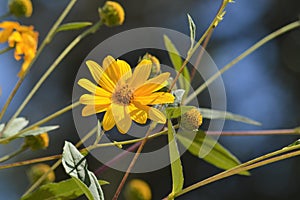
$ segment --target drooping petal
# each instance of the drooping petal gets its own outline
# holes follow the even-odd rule
[[[87,105],[83,108],[82,112],[82,116],[88,116],[98,113],[105,111],[109,105]]]
[[[78,81],[78,85],[79,85],[90,92],[96,94],[98,96],[106,97],[110,98],[111,97],[111,93],[98,86],[97,86],[87,79],[83,78]]]
[[[170,73],[168,72],[167,72],[160,74],[160,75],[146,81],[146,82],[136,89],[134,93],[137,95],[147,95],[152,93],[166,86],[167,82],[166,82],[170,75]]]
[[[79,101],[81,104],[90,105],[106,105],[111,103],[111,99],[107,97],[98,96],[89,94],[85,94],[81,96]]]
[[[145,111],[146,113],[147,111],[148,117],[148,118],[156,122],[164,124],[165,122],[166,124],[166,118],[164,114],[162,112],[155,108],[147,106],[148,105],[143,105],[138,102],[133,102],[134,105],[138,108]]]
[[[131,78],[128,83],[131,88],[137,88],[144,83],[145,83],[149,76],[151,72],[152,64],[153,63],[149,60],[143,59],[136,67]]]
[[[118,104],[113,103],[111,106],[113,116],[116,123],[116,125],[119,131],[124,134],[127,133],[131,126],[132,121],[130,117],[129,112],[128,106],[126,106]]]
[[[104,116],[103,121],[103,128],[106,132],[107,131],[111,129],[115,126],[115,122],[114,117],[112,113],[112,109],[110,108],[108,108]]]
[[[109,78],[100,65],[97,63],[91,60],[88,60],[86,63],[95,81],[103,88],[110,92],[113,92],[115,85],[113,81]]]
[[[148,117],[146,112],[145,111],[138,108],[133,104],[130,104],[129,106],[129,110],[132,121],[133,120],[138,123],[143,124],[145,124],[147,120],[147,116]]]
[[[165,104],[163,103],[173,103],[175,98],[174,97],[172,94],[164,92],[156,92],[158,93],[153,93],[146,96],[136,96],[134,97],[134,101],[137,101],[144,105]]]

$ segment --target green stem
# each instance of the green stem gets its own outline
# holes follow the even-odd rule
[[[237,63],[250,54],[266,43],[275,38],[285,33],[298,27],[300,27],[300,20],[297,21],[289,24],[279,29],[268,35],[256,43],[237,57],[231,61],[231,62],[226,65],[219,71],[212,76],[206,81],[189,96],[188,96],[184,102],[186,104],[187,104],[199,94],[204,90],[214,81],[218,78],[225,72],[228,70]]]
[[[7,47],[1,50],[0,51],[0,55],[9,51],[13,49],[13,47]]]
[[[8,155],[4,156],[1,158],[0,159],[0,163],[3,162],[4,162],[18,155],[28,149],[28,146],[24,145],[21,147],[21,148],[14,152]]]
[[[51,40],[55,34],[57,29],[60,25],[61,23],[70,11],[76,2],[78,0],[71,0],[63,12],[54,24],[43,41],[38,50],[34,58],[31,62],[28,67],[25,71],[23,76],[19,78],[19,79],[10,95],[4,105],[0,113],[0,122],[3,117],[9,105],[20,87],[24,80],[26,76],[30,69],[45,47]]]
[[[0,20],[2,20],[12,15],[10,14],[12,13],[8,12],[7,13],[1,16],[0,15]]]
[[[186,58],[183,63],[181,67],[178,71],[176,76],[173,81],[169,89],[169,91],[171,91],[173,87],[174,87],[180,75],[191,58],[195,52],[197,50],[204,40],[216,26],[215,26],[217,21],[219,21],[219,16],[223,13],[225,8],[229,2],[228,0],[223,0],[223,1],[215,17],[209,26],[199,40],[191,50],[190,52],[189,50]]]
[[[80,104],[78,101],[50,115],[49,116],[42,119],[28,127],[15,134],[11,136],[6,138],[0,139],[0,143],[5,143],[18,137],[24,133],[28,131],[45,123],[57,117],[74,108],[80,105]]]
[[[39,80],[31,91],[15,113],[12,117],[8,123],[8,125],[19,115],[40,87],[48,77],[63,59],[80,41],[88,35],[94,33],[99,29],[103,22],[99,21],[90,28],[75,38],[68,46],[60,55],[48,69],[43,75],[40,80]],[[11,136],[14,137],[16,136]],[[0,141],[1,143],[1,139]]]
[[[300,155],[300,150],[296,151],[279,156],[275,157],[274,156],[294,150],[299,149],[300,149],[300,145],[294,145],[296,146],[286,147],[284,148],[259,157],[242,164],[213,176],[206,179],[190,186],[184,189],[180,192],[176,194],[175,193],[175,198],[200,187],[216,181],[241,172],[244,171],[256,168],[274,162],[288,158],[298,155]],[[272,159],[267,159],[270,158]]]

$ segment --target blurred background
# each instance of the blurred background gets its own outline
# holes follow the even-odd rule
[[[226,122],[224,130],[286,129],[300,126],[300,108],[299,104],[300,94],[300,28],[277,38],[264,46],[249,56],[223,75],[227,96],[227,107],[228,111],[255,119],[263,124],[260,128],[235,122]],[[130,1],[119,1],[124,7],[126,14],[125,22],[123,26],[112,28],[103,27],[95,34],[88,37],[75,47],[48,79],[31,101],[22,114],[32,122],[46,116],[71,103],[72,88],[77,70],[88,53],[96,46],[107,38],[122,31],[134,28],[151,26],[173,29],[189,35],[187,12],[192,16],[197,26],[198,38],[206,29],[216,13],[221,1],[199,0],[173,1],[169,0],[161,1],[146,1],[132,0]],[[208,46],[207,50],[219,68],[226,64],[264,36],[285,25],[298,19],[300,12],[300,1],[296,0],[283,1],[279,0],[251,1],[237,0],[235,4],[231,4],[227,7],[224,19],[216,29]],[[299,198],[300,158],[294,158],[253,170],[251,177],[234,176],[211,184],[182,196],[177,199],[200,199],[204,200],[249,199],[278,200]],[[231,151],[243,162],[283,147],[295,141],[298,136],[249,136],[247,137],[221,137],[219,142]],[[12,115],[16,108],[24,99],[26,95],[52,62],[62,51],[81,31],[59,33],[44,51],[35,64],[4,118],[4,122]],[[29,151],[9,161],[12,162],[61,153],[65,139],[74,143],[80,140],[74,127],[71,111],[47,124],[63,124],[60,129],[50,133],[50,146],[46,151],[33,152]],[[33,0],[34,12],[32,17],[28,19],[17,19],[23,24],[28,25],[32,24],[39,33],[40,43],[68,2],[67,0],[53,1]],[[30,185],[26,175],[29,166],[0,170],[0,199],[18,199]],[[0,85],[2,92],[0,99],[1,108],[16,82],[21,63],[14,60],[13,52],[0,55]],[[182,158],[184,164],[185,184],[187,186],[222,171],[185,152]],[[166,196],[171,190],[170,168],[166,168],[147,174],[131,174],[128,179],[139,178],[148,182],[152,189],[154,199],[160,199]],[[78,1],[73,9],[64,22],[83,21],[90,21],[94,22],[99,19],[97,8],[103,5],[104,1],[88,0],[90,1]],[[109,169],[98,177],[108,181],[112,184],[103,187],[107,199],[111,199],[124,173]],[[10,144],[0,146],[1,156],[11,152],[19,145],[21,141],[15,141]],[[89,169],[95,170],[102,165],[90,156],[89,161]],[[61,167],[56,170],[57,182],[68,177]],[[7,13],[7,0],[1,0],[0,5],[0,15]],[[136,57],[130,61],[137,62]],[[0,45],[1,49],[6,45]]]

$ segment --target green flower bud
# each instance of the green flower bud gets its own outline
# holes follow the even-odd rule
[[[31,167],[27,173],[28,177],[29,178],[31,183],[32,183],[36,182],[39,178],[49,171],[52,168],[49,165],[45,164],[36,164]],[[53,170],[51,170],[51,171],[43,181],[41,184],[45,184],[47,183],[54,182],[55,178],[55,174]]]
[[[32,149],[33,150],[45,149],[46,148],[49,146],[49,137],[47,133],[43,133],[38,135],[32,136],[26,136],[25,139],[25,145],[26,145]]]
[[[151,200],[152,196],[151,190],[149,185],[144,181],[139,179],[134,179],[130,181],[126,186],[124,195],[126,200]]]
[[[10,13],[16,16],[17,17],[21,17],[25,16],[26,17],[30,17],[32,15],[33,7],[32,9],[32,4],[31,0],[10,0],[8,4]]]
[[[124,21],[125,17],[125,13],[123,8],[119,3],[112,1],[106,1],[105,5],[101,8],[99,8],[99,14],[102,22],[107,26],[115,26],[122,25]]]

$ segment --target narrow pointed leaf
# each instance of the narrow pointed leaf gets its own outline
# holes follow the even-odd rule
[[[170,59],[173,65],[177,72],[179,71],[182,66],[183,62],[178,51],[175,46],[169,38],[168,36],[164,35],[164,40],[165,46],[168,51]],[[188,70],[186,66],[185,66],[182,72],[182,76],[179,77],[179,80],[180,88],[185,90],[186,91],[185,95],[187,95],[189,91],[190,87],[189,83],[190,81],[190,75]]]
[[[176,136],[179,141],[192,155],[196,156],[217,167],[226,170],[234,167],[242,163],[231,153],[225,148],[211,137],[206,135],[204,131],[198,130],[200,131],[181,132],[176,134]],[[242,175],[249,175],[251,174],[247,171],[245,171],[238,174]]]
[[[172,188],[172,192],[169,197],[169,199],[173,199],[173,197],[174,195],[182,190],[184,181],[183,171],[177,144],[176,141],[175,135],[175,131],[170,120],[168,120],[168,136],[169,150],[171,166],[172,178],[173,184]]]
[[[58,129],[60,127],[57,125],[53,125],[55,126],[49,126],[39,127],[36,129],[27,131],[20,136],[21,137],[29,136],[32,135],[32,136],[41,134],[46,132],[50,132],[50,131]]]
[[[88,26],[90,26],[93,24],[90,22],[71,22],[73,23],[69,23],[63,24],[60,26],[59,27],[57,30],[57,32],[65,31],[76,30],[84,28]]]
[[[196,34],[196,26],[192,18],[189,14],[187,14],[188,18],[190,33],[190,38],[191,44],[189,52],[194,46],[194,45]]]
[[[199,108],[199,110],[204,118],[211,119],[223,119],[236,121],[245,123],[254,125],[259,126],[261,125],[261,123],[246,117],[239,115],[231,113],[226,111],[222,111],[210,109],[204,108]]]
[[[103,200],[104,196],[101,188],[97,180],[95,175],[90,171],[87,168],[87,162],[83,155],[79,152],[75,146],[69,142],[66,141],[64,147],[62,161],[62,163],[65,169],[66,173],[70,175],[76,183],[81,189],[89,200]]]
[[[28,125],[29,121],[27,120],[23,117],[20,117],[15,119],[8,125],[10,126],[6,127],[3,133],[2,137],[5,138],[12,136],[19,132],[21,130]],[[6,124],[1,124],[0,127],[0,131],[2,131],[4,129],[5,125]]]

